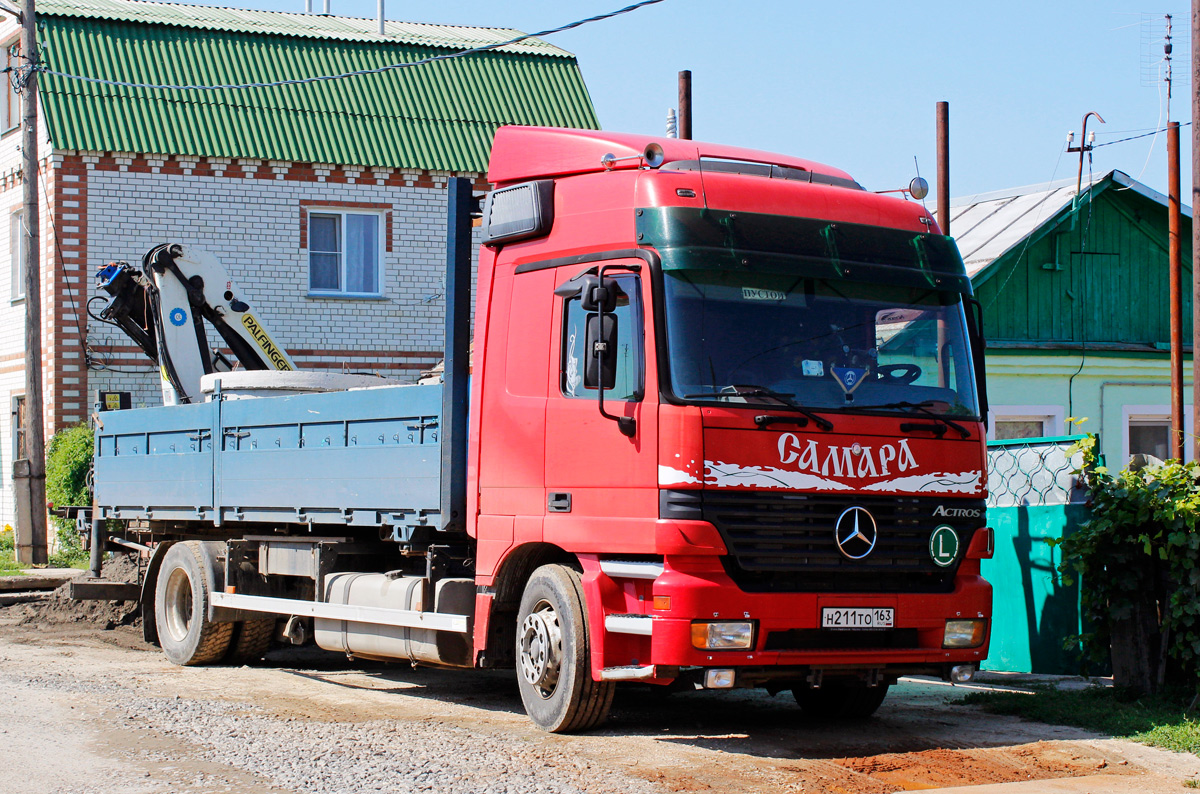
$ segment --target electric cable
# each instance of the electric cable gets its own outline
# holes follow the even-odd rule
[[[28,72],[34,70],[60,78],[116,87],[162,90],[237,90],[307,84],[370,75],[478,54],[519,43],[528,39],[545,37],[593,23],[629,13],[644,7],[663,2],[665,0],[643,0],[617,10],[593,16],[535,33],[524,34],[504,41],[420,59],[410,62],[389,64],[384,66],[341,73],[283,80],[236,84],[202,85],[184,85],[141,83],[80,75],[51,69],[42,64],[23,67],[17,71],[13,81],[20,80],[22,87],[28,78]]]
[[[1092,145],[1092,149],[1126,142],[1158,134],[1166,131],[1166,128],[1158,128],[1151,131],[1136,135],[1112,141],[1094,144]],[[1181,122],[1178,126],[1183,127],[1191,126],[1192,122]]]

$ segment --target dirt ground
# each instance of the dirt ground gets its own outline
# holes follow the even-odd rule
[[[728,792],[764,794],[818,792],[857,794],[1093,776],[1087,791],[1180,791],[1184,780],[1200,776],[1200,759],[1114,740],[1070,728],[1029,723],[950,703],[969,690],[932,681],[902,680],[870,723],[850,725],[807,722],[787,693],[772,697],[757,691],[681,693],[664,696],[633,686],[618,693],[611,721],[599,731],[579,736],[546,735],[533,728],[523,714],[512,673],[444,671],[357,662],[315,649],[274,649],[263,663],[248,667],[181,668],[170,665],[121,614],[64,622],[29,621],[30,605],[0,611],[0,790],[10,794],[65,792],[316,792],[353,791],[558,792]]]

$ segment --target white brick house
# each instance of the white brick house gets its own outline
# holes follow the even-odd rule
[[[190,244],[215,252],[300,368],[377,373],[408,380],[441,358],[445,180],[451,175],[471,177],[481,192],[490,137],[501,123],[596,127],[595,116],[572,55],[533,39],[438,69],[416,67],[360,80],[348,94],[331,82],[249,95],[108,87],[43,73],[40,125],[44,406],[47,434],[87,419],[95,390],[130,391],[134,406],[162,404],[156,368],[120,330],[88,317],[85,304],[97,295],[92,274],[110,260],[138,263],[145,252],[164,241]],[[45,0],[38,5],[47,68],[57,72],[132,82],[179,83],[189,80],[214,84],[276,80],[296,69],[308,76],[369,62],[390,63],[506,40],[514,31],[389,23],[388,36],[379,37],[371,20],[219,9],[119,0]],[[7,245],[10,266],[0,269],[10,299],[0,302],[0,397],[11,410],[0,413],[0,526],[15,520],[10,472],[21,441],[16,416],[24,394],[24,300],[21,294],[19,100],[11,91],[0,106],[0,245]],[[258,66],[221,73],[215,50],[255,48]],[[7,48],[17,40],[18,24],[7,18],[0,26],[0,42]],[[166,48],[157,70],[144,65],[155,47]],[[94,74],[93,62],[109,62],[112,73]]]

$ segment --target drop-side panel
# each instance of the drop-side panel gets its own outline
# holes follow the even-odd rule
[[[211,517],[213,502],[213,408],[209,403],[108,412],[101,414],[101,425],[97,428],[94,473],[96,501],[114,517],[202,519]]]
[[[271,521],[371,525],[412,523],[415,517],[438,512],[441,386],[395,386],[329,393],[227,400],[195,405],[107,412],[97,436],[96,487],[98,505],[111,517],[199,519],[224,522]]]
[[[217,497],[224,520],[294,520],[327,523],[371,524],[394,523],[396,516],[437,510],[439,497],[440,385],[387,387],[323,394],[225,401],[222,408]]]

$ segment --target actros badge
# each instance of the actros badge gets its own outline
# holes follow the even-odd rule
[[[847,509],[840,515],[835,524],[835,541],[842,554],[848,558],[857,560],[865,558],[875,547],[878,536],[877,528],[874,518],[865,508],[855,506]]]

